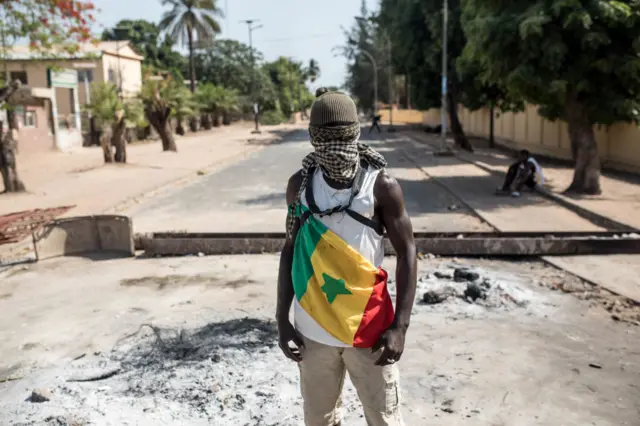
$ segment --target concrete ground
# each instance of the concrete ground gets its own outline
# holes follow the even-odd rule
[[[216,173],[205,176],[190,185],[161,194],[147,201],[131,207],[125,213],[133,216],[135,232],[165,231],[178,230],[196,232],[283,232],[286,212],[285,190],[288,178],[300,168],[302,158],[311,151],[307,130],[300,130],[282,139],[281,143],[273,145],[251,155],[245,160],[234,163]],[[376,133],[371,138],[365,133],[362,137],[363,142],[370,144],[384,154],[389,164],[388,172],[398,179],[404,191],[408,210],[416,231],[464,232],[475,231],[489,231],[493,229],[476,217],[443,187],[434,182],[418,167],[406,158],[405,149],[412,146],[412,141],[390,142],[382,141]]]
[[[5,271],[0,280],[0,424],[5,425],[300,425],[302,421],[296,366],[281,355],[275,343],[274,315],[278,256],[260,256],[135,259],[73,258],[42,262]],[[452,294],[448,300],[436,305],[416,304],[401,366],[403,399],[402,408],[407,425],[548,426],[637,426],[640,410],[640,343],[638,327],[610,320],[611,311],[621,316],[638,316],[638,308],[560,271],[534,261],[514,262],[430,258],[419,262],[419,300],[429,290]],[[461,296],[468,284],[449,279],[454,268],[465,266],[478,272],[485,297],[472,303]],[[344,397],[347,425],[365,425],[353,387],[347,382]],[[36,387],[49,401],[38,403],[27,400]],[[385,261],[393,276],[394,258]]]
[[[41,208],[76,205],[67,215],[85,215],[119,211],[118,207],[136,202],[139,196],[180,180],[196,179],[200,173],[210,173],[218,168],[263,148],[265,144],[257,143],[255,135],[250,135],[251,124],[241,124],[188,134],[182,137],[176,136],[178,152],[163,152],[159,141],[145,141],[128,145],[127,150],[128,164],[104,164],[101,149],[97,147],[79,148],[71,152],[52,152],[18,158],[18,171],[27,188],[27,193],[3,194],[0,198],[0,215],[18,211]],[[295,126],[269,126],[258,139],[264,140],[271,139]]]

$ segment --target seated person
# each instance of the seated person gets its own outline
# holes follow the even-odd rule
[[[544,177],[540,165],[530,154],[528,150],[523,150],[518,153],[518,161],[511,165],[508,170],[503,186],[497,190],[500,193],[510,193],[513,197],[518,197],[522,188],[526,186],[533,191],[537,185],[542,185],[544,182]]]

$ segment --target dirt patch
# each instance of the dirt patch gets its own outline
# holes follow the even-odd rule
[[[159,291],[169,288],[175,288],[193,285],[211,285],[216,284],[220,281],[218,277],[209,275],[198,274],[196,275],[177,275],[155,276],[147,276],[135,278],[129,278],[120,280],[120,285],[124,287],[147,287],[154,288]]]
[[[557,275],[552,273],[538,282],[539,285],[555,291],[571,294],[580,299],[590,301],[591,307],[600,307],[604,309],[609,313],[612,320],[618,321],[640,326],[640,304],[623,296],[617,295],[599,286],[591,284],[563,271],[558,271]]]
[[[11,297],[12,297],[12,293],[9,293],[5,294],[1,294],[0,296],[0,300],[7,299]]]
[[[257,282],[248,278],[249,277],[244,277],[239,279],[227,282],[222,285],[222,287],[227,288],[236,289],[249,285],[257,284]]]

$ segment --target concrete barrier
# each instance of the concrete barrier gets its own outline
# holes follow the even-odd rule
[[[611,254],[617,253],[636,254],[640,253],[640,235],[622,235],[609,232],[558,232],[554,233],[532,232],[519,232],[503,233],[494,233],[415,233],[416,246],[419,252],[447,256],[521,256]],[[138,249],[143,249],[147,255],[158,256],[184,255],[201,253],[209,255],[278,253],[282,249],[284,242],[284,234],[274,233],[270,234],[250,233],[225,234],[189,233],[157,233],[137,236]],[[394,251],[389,241],[385,238],[385,254],[392,255]]]
[[[58,219],[48,223],[34,233],[35,245],[38,259],[43,259],[61,256],[76,255],[87,253],[104,252],[111,252],[132,257],[135,253],[131,218],[125,216],[111,215],[97,215],[93,216],[74,217]]]

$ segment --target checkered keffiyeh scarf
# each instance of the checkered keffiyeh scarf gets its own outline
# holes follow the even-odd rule
[[[310,126],[309,131],[311,138],[311,143],[315,150],[304,158],[302,164],[302,172],[303,178],[301,186],[295,201],[289,207],[289,212],[287,222],[287,235],[291,234],[295,220],[295,212],[300,203],[301,195],[310,181],[309,171],[313,168],[319,168],[324,175],[336,181],[346,183],[352,182],[356,175],[362,158],[370,166],[376,169],[384,169],[387,164],[383,156],[365,144],[358,142],[360,135],[360,123],[356,123],[346,127],[322,127]]]

